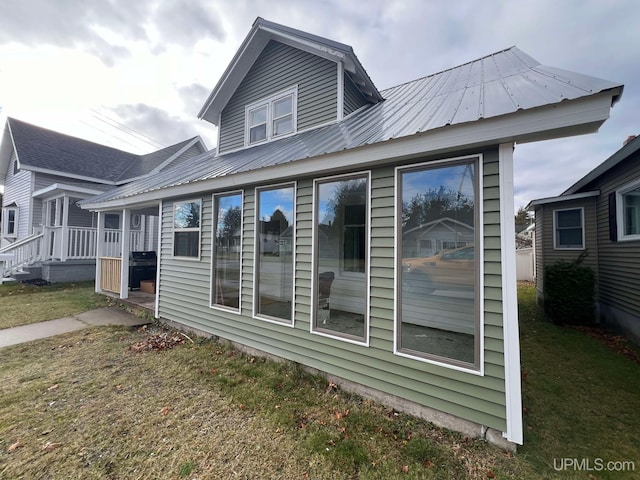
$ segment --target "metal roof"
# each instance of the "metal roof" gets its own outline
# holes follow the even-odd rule
[[[306,131],[262,145],[220,155],[210,152],[194,158],[177,168],[134,182],[88,200],[91,205],[125,198],[148,192],[288,163],[411,136],[449,126],[479,121],[593,95],[605,91],[619,89],[613,96],[614,104],[621,94],[623,86],[618,83],[542,65],[515,47],[501,51],[438,73],[390,88],[382,92],[384,101],[364,107],[334,124]]]

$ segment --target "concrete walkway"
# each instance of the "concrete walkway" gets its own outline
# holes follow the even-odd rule
[[[87,328],[93,326],[117,325],[132,326],[137,326],[150,323],[149,321],[138,317],[117,307],[109,307],[92,310],[73,316],[0,330],[0,348],[27,342]]]

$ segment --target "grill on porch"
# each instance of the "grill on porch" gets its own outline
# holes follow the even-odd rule
[[[155,280],[157,267],[157,257],[155,251],[131,251],[129,258],[129,288],[134,289],[140,289],[140,282],[146,280]]]

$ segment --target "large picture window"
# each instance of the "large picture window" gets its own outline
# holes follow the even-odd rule
[[[359,175],[315,181],[315,259],[314,282],[314,315],[313,330],[358,341],[366,341],[368,293],[367,265],[368,261],[368,175]]]
[[[396,240],[398,251],[398,272],[397,305],[398,317],[396,347],[399,353],[478,370],[480,354],[480,236],[477,228],[480,217],[478,191],[479,161],[474,158],[465,160],[422,165],[398,169],[397,176],[398,211],[397,216],[399,234]]]
[[[240,311],[240,289],[241,267],[242,235],[242,209],[243,197],[241,192],[213,196],[214,212],[212,289],[212,301],[213,305]]]
[[[554,210],[554,247],[557,249],[584,249],[583,211],[582,207],[573,209]]]
[[[637,181],[632,184],[627,186],[619,191],[617,201],[619,206],[617,214],[618,218],[617,221],[620,229],[619,234],[620,240],[640,240],[640,182]]]
[[[246,119],[245,145],[252,145],[296,132],[296,120],[297,88],[293,87],[285,91],[247,106],[245,111]]]
[[[176,202],[174,206],[174,236],[173,253],[174,257],[184,257],[199,258],[200,238],[200,228],[201,200],[189,200],[191,201]]]
[[[256,194],[258,215],[256,229],[256,265],[255,296],[254,306],[256,315],[289,322],[293,322],[294,236],[294,200],[295,190],[293,185],[261,189],[257,189]]]

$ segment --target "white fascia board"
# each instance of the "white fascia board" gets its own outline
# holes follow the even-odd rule
[[[43,173],[60,177],[64,177],[76,179],[90,182],[95,183],[107,185],[117,185],[117,183],[113,181],[107,181],[102,179],[73,174],[65,172],[37,167],[33,167],[28,165],[24,165],[23,169],[39,173]]]
[[[285,180],[306,176],[351,171],[428,155],[435,155],[505,143],[522,143],[596,132],[598,128],[609,116],[612,92],[607,92],[581,99],[529,110],[524,110],[508,115],[440,128],[423,133],[338,152],[245,172],[154,190],[137,195],[94,204],[88,203],[83,207],[88,209],[120,207],[135,203],[193,194],[198,192],[220,190],[278,179]]]
[[[91,196],[98,195],[104,193],[103,191],[89,188],[65,184],[59,183],[55,183],[49,186],[33,192],[31,196],[34,198],[38,198],[40,197],[45,198],[49,196],[55,196],[57,191],[74,194],[78,194],[82,195]]]
[[[7,174],[11,161],[12,152],[15,152],[18,165],[20,165],[19,159],[9,121],[7,120],[5,129],[0,146],[0,180],[3,180],[0,184],[4,185],[5,179],[5,175]]]
[[[515,247],[515,219],[514,204],[513,143],[504,143],[499,146],[499,173],[501,244],[502,309],[504,348],[506,418],[507,430],[504,435],[511,442],[522,445],[523,440],[522,398],[521,387],[520,348],[518,317],[516,260]]]
[[[158,173],[173,161],[183,154],[185,152],[194,145],[200,143],[204,148],[204,144],[200,136],[196,136],[188,143],[179,150],[165,160],[150,172],[148,173],[151,174]],[[132,180],[130,180],[124,183],[128,183]],[[206,151],[206,148],[203,149]]]

